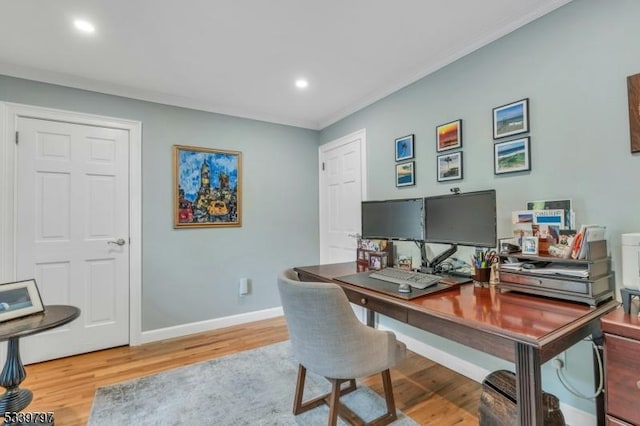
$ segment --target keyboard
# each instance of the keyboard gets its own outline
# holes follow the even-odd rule
[[[443,278],[439,276],[425,273],[417,272],[396,268],[384,268],[384,269],[370,273],[370,277],[375,279],[398,284],[407,284],[413,288],[419,289],[423,289],[436,284]]]

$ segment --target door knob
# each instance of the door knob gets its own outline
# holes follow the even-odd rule
[[[125,245],[126,241],[122,238],[119,239],[114,241],[109,241],[106,243],[110,244],[114,244],[120,246],[121,246]]]

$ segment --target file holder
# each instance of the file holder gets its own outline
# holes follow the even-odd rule
[[[640,290],[636,290],[627,288],[621,288],[620,290],[623,306],[624,311],[626,314],[630,314],[631,308],[631,303],[632,297],[640,297]]]

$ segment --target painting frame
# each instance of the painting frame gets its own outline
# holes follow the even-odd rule
[[[227,227],[242,227],[242,153],[238,151],[181,145],[173,145],[174,201],[173,205],[174,228]]]
[[[441,152],[463,147],[462,146],[462,119],[458,119],[453,121],[436,126],[436,152]]]
[[[414,186],[415,184],[415,161],[407,161],[409,162],[397,163],[395,169],[396,170],[395,175],[396,187],[401,188],[399,187]]]
[[[440,182],[456,180],[460,180],[463,179],[463,151],[458,151],[456,152],[438,155],[436,159],[436,163],[437,181]],[[455,167],[452,171],[451,164],[454,164]]]
[[[529,132],[530,125],[529,116],[529,98],[526,98],[493,108],[493,139],[495,140]]]
[[[19,281],[0,284],[0,322],[6,321],[42,312],[44,311],[44,307],[35,279],[30,279]]]
[[[630,142],[630,147],[631,153],[636,153],[640,152],[640,74],[636,74],[627,77],[628,100],[629,112]]]
[[[494,174],[498,175],[519,172],[531,170],[530,141],[531,137],[526,137],[494,143]]]
[[[415,139],[414,134],[411,134],[395,139],[395,162],[413,159],[414,155]]]

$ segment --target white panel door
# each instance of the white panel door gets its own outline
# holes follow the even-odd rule
[[[129,134],[127,130],[106,128],[21,117],[18,122],[19,142],[17,149],[17,195],[16,270],[18,279],[35,278],[45,305],[64,304],[74,305],[81,309],[81,316],[70,324],[21,340],[23,362],[34,362],[127,344],[129,340],[129,204],[128,186]]]
[[[357,240],[355,236],[361,232],[361,204],[363,193],[363,166],[362,162],[365,140],[364,131],[360,131],[320,147],[320,160],[321,164],[320,177],[320,242],[321,264],[355,261]]]

